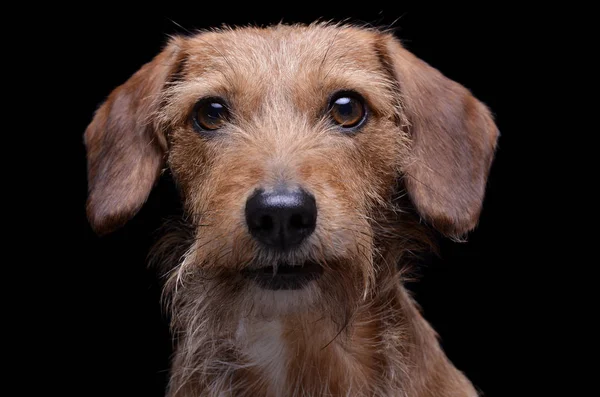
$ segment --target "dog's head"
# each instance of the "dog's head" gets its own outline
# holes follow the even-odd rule
[[[181,191],[195,237],[176,273],[181,277],[210,273],[228,287],[227,300],[236,297],[242,301],[268,301],[270,305],[295,306],[285,297],[294,295],[294,301],[317,302],[321,297],[348,301],[350,296],[360,296],[376,278],[378,257],[385,256],[391,242],[402,243],[404,218],[397,199],[405,190],[416,213],[440,232],[456,238],[472,229],[477,223],[498,132],[487,108],[462,87],[408,52],[391,34],[347,26],[315,25],[307,26],[278,26],[266,29],[248,28],[200,33],[191,37],[171,39],[163,51],[109,96],[84,134],[88,153],[89,188],[88,214],[92,227],[102,235],[126,223],[141,208],[163,167],[169,167]]]

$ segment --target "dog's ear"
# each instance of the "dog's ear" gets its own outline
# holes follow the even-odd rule
[[[493,157],[499,132],[487,107],[472,96],[466,88],[444,76],[438,71],[408,51],[391,35],[384,35],[380,49],[384,62],[398,83],[402,117],[406,123],[411,142],[410,155],[403,162],[405,185],[411,199],[420,215],[433,226],[447,236],[459,237],[475,227],[480,214],[488,174]]]
[[[85,131],[85,143],[87,151],[88,185],[87,215],[93,229],[99,234],[106,234],[121,226],[134,216],[146,200],[163,167],[166,145],[166,138],[154,125],[154,117],[160,105],[160,95],[165,84],[176,70],[181,61],[180,46],[182,39],[174,38],[152,61],[146,64],[127,81],[115,89],[97,111],[92,121]]]

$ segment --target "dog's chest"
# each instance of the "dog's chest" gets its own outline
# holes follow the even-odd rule
[[[281,395],[285,387],[287,380],[287,375],[286,370],[288,366],[287,360],[288,354],[283,336],[281,322],[277,320],[269,321],[251,321],[246,319],[242,319],[239,324],[236,334],[236,338],[243,354],[247,357],[251,366],[255,367],[261,372],[261,376],[268,384],[268,389],[275,395]]]

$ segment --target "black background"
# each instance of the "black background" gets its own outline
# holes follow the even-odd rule
[[[487,396],[516,395],[515,386],[525,375],[520,371],[527,362],[515,342],[533,337],[522,325],[532,317],[533,301],[524,298],[527,280],[519,269],[527,260],[523,242],[540,232],[523,221],[522,207],[535,205],[526,193],[535,183],[530,177],[535,171],[524,158],[539,133],[521,121],[528,99],[522,88],[533,74],[529,59],[535,56],[537,37],[531,19],[514,10],[488,9],[411,11],[398,6],[349,7],[344,4],[302,10],[303,3],[293,3],[290,10],[241,10],[228,3],[206,5],[200,3],[162,12],[126,13],[120,7],[89,11],[71,9],[75,17],[56,19],[50,30],[57,35],[51,44],[60,70],[54,77],[70,100],[61,104],[61,140],[59,158],[70,192],[63,194],[75,214],[74,238],[64,245],[61,279],[68,280],[68,288],[60,288],[62,318],[69,318],[62,332],[60,352],[66,352],[77,374],[69,384],[84,395],[162,396],[167,379],[171,345],[167,322],[160,308],[160,287],[155,273],[147,268],[146,257],[164,217],[178,213],[178,198],[170,180],[163,178],[140,213],[126,227],[102,239],[94,235],[85,218],[85,202],[87,191],[85,153],[82,135],[96,108],[114,88],[122,83],[160,50],[168,34],[185,34],[196,29],[227,25],[266,24],[282,22],[310,22],[317,19],[366,23],[386,28],[392,27],[408,49],[469,89],[493,111],[501,133],[496,159],[492,168],[479,227],[470,236],[466,244],[441,240],[440,257],[424,256],[419,281],[409,284],[427,319],[439,333],[443,347],[450,359]]]

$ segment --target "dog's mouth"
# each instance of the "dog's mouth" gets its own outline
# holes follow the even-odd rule
[[[276,290],[295,290],[303,288],[311,281],[318,279],[323,274],[323,267],[318,263],[311,261],[307,261],[302,264],[292,265],[287,262],[279,262],[276,267],[272,265],[253,269],[247,268],[242,271],[243,276],[254,281],[263,289]]]

